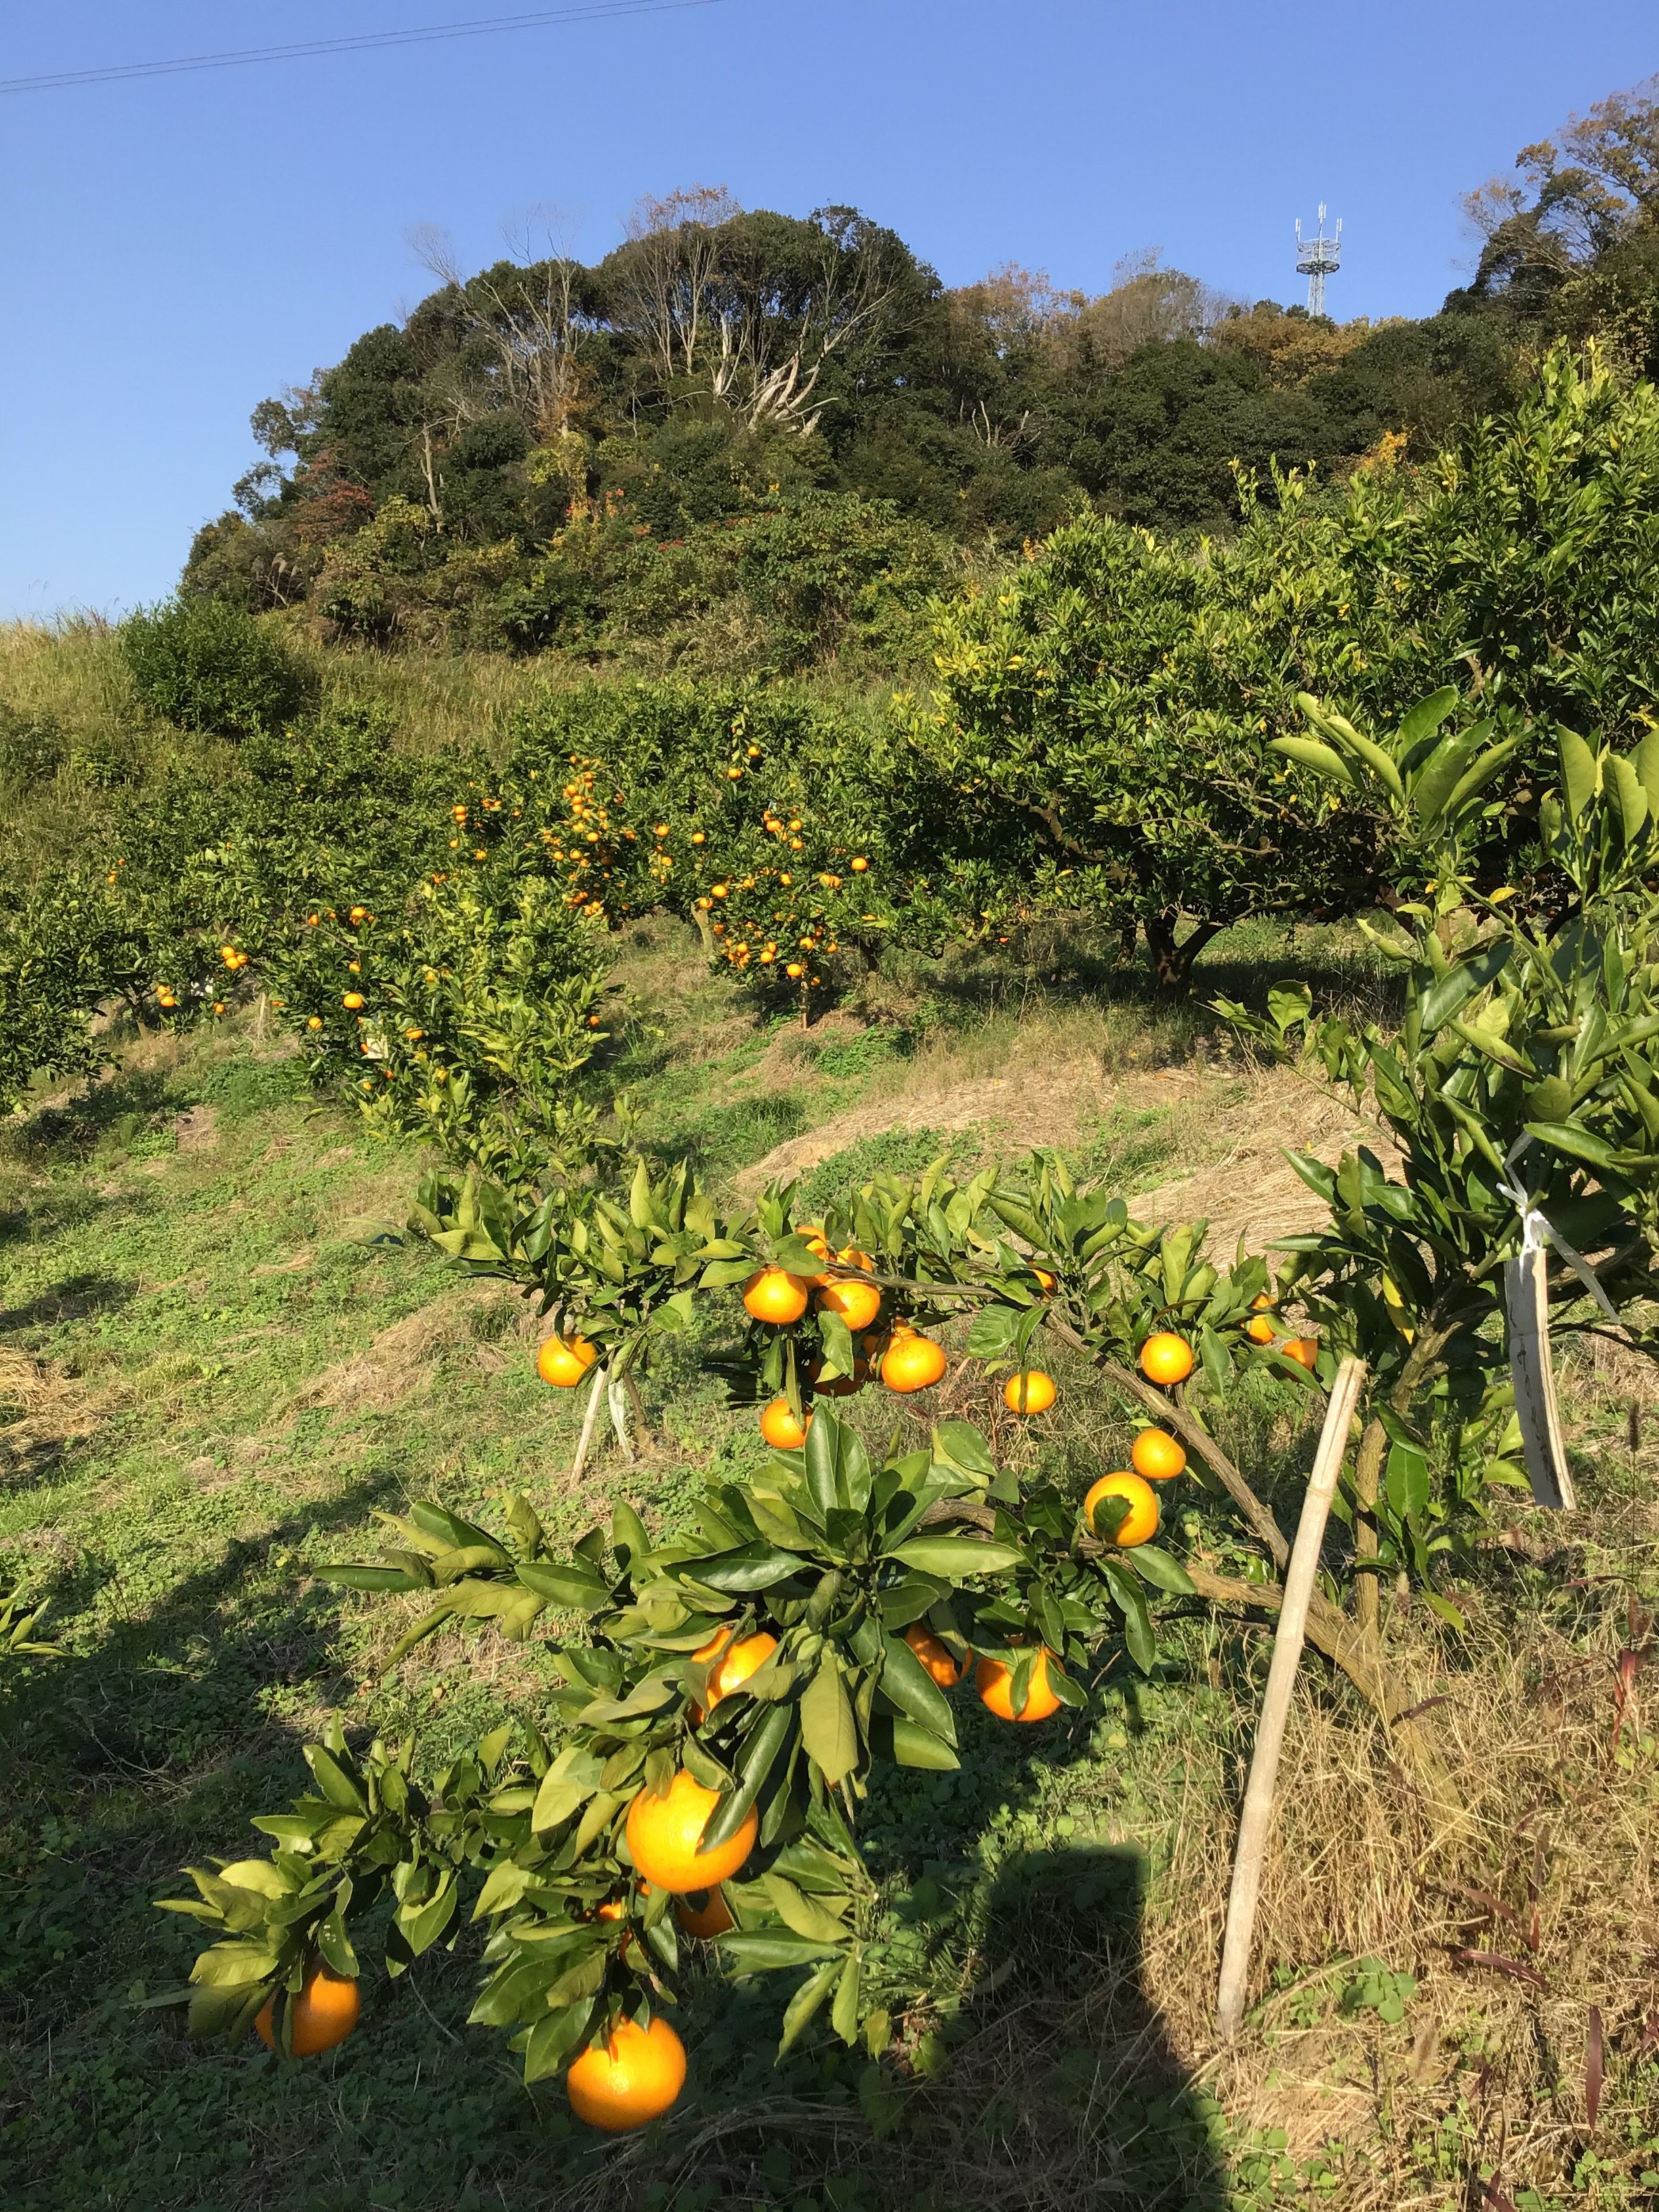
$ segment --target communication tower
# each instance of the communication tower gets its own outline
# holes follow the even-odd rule
[[[1340,270],[1341,247],[1341,220],[1338,219],[1333,236],[1325,235],[1326,204],[1321,203],[1318,209],[1319,234],[1313,240],[1304,239],[1299,217],[1296,223],[1297,273],[1309,276],[1308,312],[1310,316],[1325,315],[1325,277]]]

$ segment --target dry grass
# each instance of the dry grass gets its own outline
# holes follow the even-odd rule
[[[371,705],[390,710],[402,744],[424,755],[481,744],[493,750],[503,746],[511,715],[556,687],[560,677],[549,674],[549,663],[488,654],[406,651],[392,655],[335,647],[321,652],[299,646],[318,678],[325,712]]]

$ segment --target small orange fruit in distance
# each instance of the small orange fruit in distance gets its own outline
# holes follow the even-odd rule
[[[1040,1413],[1048,1409],[1056,1401],[1057,1389],[1053,1378],[1042,1370],[1034,1370],[1011,1374],[1004,1383],[1002,1394],[1005,1403],[1012,1412],[1020,1415]]]
[[[675,1918],[683,1930],[698,1940],[710,1941],[737,1925],[722,1888],[715,1887],[706,1891],[691,1892],[675,1905]]]
[[[1290,1340],[1282,1347],[1285,1355],[1301,1364],[1310,1371],[1316,1369],[1319,1346],[1317,1340],[1304,1337]]]
[[[881,1306],[882,1292],[875,1284],[855,1279],[831,1278],[817,1295],[820,1309],[839,1314],[851,1332],[866,1329],[874,1321]]]
[[[1061,1702],[1051,1686],[1048,1673],[1050,1653],[1046,1647],[1038,1652],[1029,1681],[1026,1702],[1023,1710],[1016,1715],[1012,1705],[1012,1669],[1003,1662],[991,1657],[981,1658],[975,1669],[975,1679],[981,1703],[997,1717],[1029,1723],[1048,1718],[1059,1710]]]
[[[900,1395],[916,1392],[936,1384],[946,1372],[947,1360],[943,1348],[937,1342],[908,1328],[901,1332],[897,1328],[880,1364],[881,1379],[887,1388]]]
[[[1251,1310],[1257,1312],[1270,1311],[1274,1308],[1275,1301],[1272,1295],[1264,1291],[1256,1295],[1251,1302]]]
[[[356,1979],[337,1974],[320,1959],[307,1974],[299,1996],[292,2001],[291,2049],[295,2057],[309,2057],[331,2049],[343,2040],[357,2025],[361,2006]],[[255,2028],[268,2048],[277,2049],[274,1996],[268,1997],[255,2018]]]
[[[1156,1427],[1141,1430],[1133,1441],[1131,1456],[1133,1469],[1148,1480],[1156,1481],[1171,1480],[1182,1474],[1187,1464],[1186,1450],[1175,1438]]]
[[[1129,1504],[1113,1540],[1119,1548],[1128,1548],[1147,1541],[1157,1531],[1161,1514],[1156,1495],[1143,1475],[1129,1471],[1114,1471],[1097,1480],[1088,1492],[1084,1503],[1083,1516],[1086,1528],[1097,1534],[1094,1516],[1097,1504],[1109,1497],[1123,1497]]]
[[[599,1354],[592,1343],[579,1334],[566,1338],[553,1336],[544,1340],[538,1352],[536,1368],[543,1381],[554,1387],[568,1388],[576,1386],[594,1364]]]
[[[566,2076],[567,2096],[577,2117],[593,2127],[617,2134],[643,2126],[669,2109],[683,2089],[687,2070],[686,2053],[680,2038],[665,2020],[655,2015],[647,2029],[626,2016],[619,2020],[604,2044],[591,2045],[571,2063]]]
[[[768,1404],[761,1413],[759,1425],[763,1439],[777,1450],[798,1449],[803,1445],[811,1418],[811,1412],[798,1416],[785,1396],[779,1396]]]
[[[919,1622],[914,1622],[903,1631],[903,1639],[915,1656],[924,1670],[939,1687],[948,1690],[960,1680],[962,1670],[944,1643]]]
[[[807,1309],[809,1287],[805,1280],[778,1267],[766,1267],[757,1271],[744,1286],[743,1302],[746,1310],[753,1318],[778,1327],[798,1321]]]
[[[665,1797],[642,1788],[633,1800],[624,1828],[630,1854],[641,1878],[676,1895],[714,1887],[737,1873],[752,1852],[758,1833],[758,1815],[752,1808],[732,1837],[706,1851],[700,1848],[702,1836],[719,1802],[718,1793],[703,1786],[684,1767],[677,1772]]]
[[[1139,1363],[1143,1373],[1154,1382],[1168,1388],[1179,1383],[1191,1373],[1194,1364],[1191,1348],[1184,1339],[1170,1331],[1158,1331],[1149,1337],[1140,1348]]]
[[[353,991],[343,994],[342,1003],[344,1007],[349,1010],[361,1010],[367,1002],[362,994]]]
[[[1245,1327],[1245,1334],[1251,1341],[1260,1346],[1266,1346],[1272,1343],[1276,1333],[1274,1322],[1267,1315],[1259,1313],[1253,1316]]]

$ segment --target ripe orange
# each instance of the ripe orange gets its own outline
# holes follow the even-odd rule
[[[1040,1267],[1033,1266],[1031,1271],[1045,1295],[1051,1294],[1056,1286],[1057,1278],[1054,1273]]]
[[[903,1640],[915,1655],[926,1672],[939,1687],[948,1690],[960,1680],[962,1671],[948,1649],[939,1638],[918,1622],[910,1625],[903,1632]]]
[[[842,1375],[826,1379],[820,1379],[821,1361],[816,1359],[811,1364],[810,1376],[816,1395],[838,1397],[856,1394],[869,1380],[870,1366],[866,1360],[855,1357],[854,1372],[850,1375]]]
[[[758,1815],[752,1808],[732,1838],[709,1850],[700,1850],[702,1835],[719,1802],[718,1793],[703,1786],[684,1768],[677,1772],[665,1797],[641,1788],[629,1808],[625,1830],[630,1855],[641,1878],[676,1895],[714,1887],[737,1873],[754,1849],[758,1832]]]
[[[580,1382],[599,1358],[595,1346],[578,1334],[567,1338],[550,1337],[540,1346],[537,1360],[538,1372],[544,1382],[554,1387],[570,1388]]]
[[[823,1233],[821,1224],[808,1224],[797,1226],[794,1233],[805,1241],[815,1254],[827,1261],[830,1256],[830,1249]],[[822,1285],[830,1279],[821,1273],[808,1279],[815,1287]]]
[[[592,2045],[571,2063],[566,2076],[566,2091],[574,2112],[588,2124],[609,2132],[623,2132],[645,2125],[667,2110],[679,2095],[686,2077],[687,2057],[681,2039],[665,2020],[655,2015],[647,2029],[629,2017],[621,2018],[604,2045]]]
[[[1290,1340],[1282,1347],[1285,1355],[1312,1371],[1316,1369],[1319,1346],[1317,1340],[1304,1337]]]
[[[1040,1413],[1048,1409],[1056,1401],[1057,1389],[1053,1378],[1042,1370],[1034,1370],[1010,1375],[1005,1382],[1002,1394],[1006,1404],[1012,1412],[1020,1415]]]
[[[362,994],[353,991],[343,994],[342,1005],[349,1010],[361,1010],[367,1003]]]
[[[1260,1346],[1266,1346],[1272,1343],[1276,1333],[1274,1322],[1264,1314],[1255,1314],[1246,1325],[1245,1333],[1251,1341]]]
[[[675,1917],[683,1931],[699,1940],[710,1941],[737,1925],[722,1888],[715,1887],[706,1891],[691,1892],[675,1905]]]
[[[1149,1337],[1140,1349],[1139,1362],[1143,1373],[1153,1382],[1167,1387],[1180,1383],[1191,1373],[1194,1364],[1190,1346],[1184,1339],[1170,1331],[1159,1331]]]
[[[1262,1292],[1255,1297],[1251,1303],[1252,1311],[1272,1311],[1275,1304],[1274,1299],[1269,1293]]]
[[[709,1710],[741,1686],[764,1664],[777,1648],[777,1639],[767,1632],[759,1632],[732,1645],[709,1674],[708,1690]],[[712,1657],[725,1645],[732,1632],[728,1630],[721,1632],[694,1656]],[[694,1705],[693,1711],[700,1720],[702,1715]]]
[[[840,1314],[850,1331],[861,1331],[872,1324],[881,1306],[882,1292],[875,1284],[846,1278],[828,1279],[819,1293],[818,1303],[822,1310]]]
[[[777,1267],[765,1267],[757,1271],[744,1285],[742,1300],[748,1312],[757,1320],[779,1326],[796,1322],[805,1312],[808,1302],[808,1285],[802,1279]]]
[[[308,2057],[331,2049],[343,2040],[357,2024],[361,2005],[356,1979],[338,1975],[319,1959],[307,1976],[299,1996],[291,2001],[292,2018],[291,2046],[294,2057]],[[268,1997],[254,2020],[256,2030],[269,2049],[277,2049],[273,1997]]]
[[[1083,1517],[1086,1528],[1097,1534],[1094,1516],[1097,1505],[1108,1497],[1121,1497],[1128,1501],[1128,1509],[1113,1540],[1119,1548],[1128,1548],[1145,1542],[1156,1532],[1161,1517],[1158,1500],[1147,1480],[1137,1473],[1115,1470],[1097,1480],[1088,1492],[1084,1503]]]
[[[1187,1464],[1186,1450],[1175,1438],[1156,1427],[1142,1430],[1134,1439],[1131,1455],[1133,1469],[1146,1479],[1154,1481],[1171,1480],[1182,1474]]]
[[[975,1677],[981,1702],[996,1717],[1030,1723],[1050,1717],[1060,1709],[1060,1701],[1050,1684],[1048,1668],[1052,1655],[1045,1646],[1038,1654],[1029,1682],[1024,1709],[1016,1715],[1012,1706],[1012,1669],[1003,1662],[988,1656],[979,1661]]]
[[[946,1372],[947,1360],[943,1348],[937,1342],[908,1328],[902,1332],[896,1328],[891,1341],[880,1363],[880,1377],[888,1389],[902,1395],[915,1392],[936,1384]]]
[[[804,1443],[811,1416],[810,1411],[800,1416],[795,1413],[786,1397],[779,1396],[768,1404],[761,1413],[759,1425],[763,1439],[776,1449],[783,1450],[799,1449]]]

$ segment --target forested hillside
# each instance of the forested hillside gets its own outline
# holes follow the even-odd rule
[[[1429,319],[1334,323],[1271,301],[1244,303],[1143,256],[1097,297],[1011,265],[972,285],[948,289],[910,244],[856,210],[823,207],[805,218],[740,208],[724,191],[705,187],[641,204],[623,243],[596,264],[533,249],[467,276],[435,240],[424,250],[439,284],[402,324],[368,330],[332,368],[255,410],[253,428],[269,456],[235,487],[235,507],[198,534],[184,587],[252,611],[305,606],[325,638],[609,655],[625,649],[703,670],[798,669],[838,652],[884,667],[915,648],[918,610],[970,559],[986,560],[1090,509],[1164,533],[1234,528],[1253,478],[1273,497],[1275,465],[1338,483],[1370,452],[1421,461],[1470,418],[1505,404],[1528,362],[1553,337],[1595,337],[1632,371],[1653,366],[1659,290],[1654,102],[1637,93],[1612,99],[1469,200],[1488,240],[1472,282]]]

